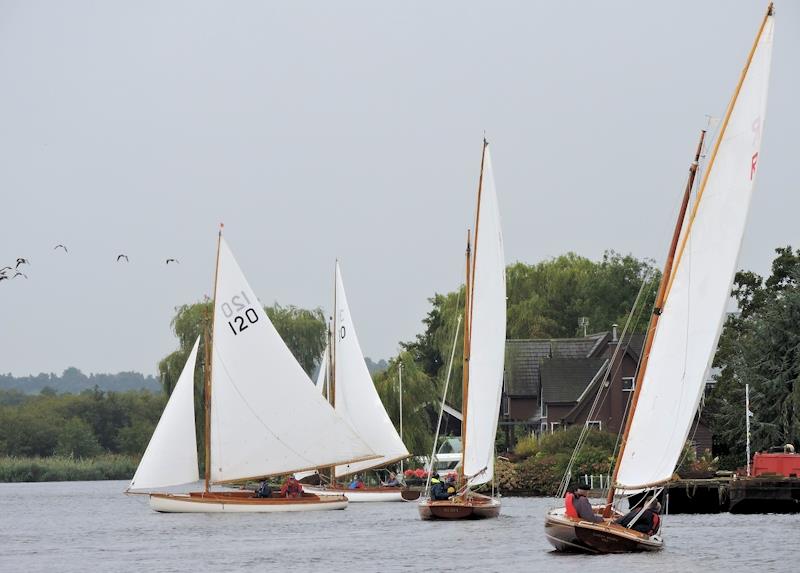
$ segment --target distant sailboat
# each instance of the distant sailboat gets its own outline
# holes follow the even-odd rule
[[[422,499],[419,504],[420,516],[424,519],[473,519],[499,516],[501,504],[499,498],[478,494],[470,489],[493,481],[496,436],[503,378],[506,329],[506,295],[505,262],[499,210],[488,144],[484,139],[479,183],[475,231],[475,246],[473,252],[468,238],[464,332],[464,363],[462,389],[462,456],[460,490],[448,500]]]
[[[376,468],[384,468],[410,456],[387,413],[377,392],[373,381],[365,362],[350,312],[338,261],[335,266],[334,316],[332,328],[330,394],[329,399],[333,402],[336,413],[349,423],[355,431],[380,457],[376,459],[337,465],[334,470],[334,478],[341,478]],[[325,488],[307,488],[307,490],[322,493],[333,491],[344,491],[351,502],[374,501],[400,501],[418,497],[418,492],[405,491],[397,487],[369,487],[353,490],[344,490],[334,483]],[[329,368],[323,363],[322,368]]]
[[[161,512],[271,512],[343,509],[348,503],[344,496],[319,496],[309,493],[299,498],[258,498],[250,491],[210,491],[210,485],[242,482],[322,466],[363,461],[377,456],[331,408],[317,391],[273,326],[246,280],[220,232],[217,259],[212,334],[206,345],[207,364],[212,366],[206,369],[205,484],[204,490],[187,493],[158,493],[153,491],[198,480],[196,444],[194,436],[193,377],[198,343],[193,349],[128,491],[149,493],[151,508]]]
[[[548,540],[557,550],[602,553],[660,550],[663,546],[660,528],[650,535],[613,523],[611,519],[615,490],[622,493],[646,490],[645,501],[655,498],[661,485],[669,481],[679,460],[705,387],[706,374],[713,359],[722,327],[743,235],[758,163],[765,115],[774,26],[773,8],[770,4],[725,115],[691,212],[684,218],[691,189],[691,180],[687,187],[649,327],[628,416],[602,522],[594,523],[566,516],[564,509],[553,510],[546,515],[545,532]]]

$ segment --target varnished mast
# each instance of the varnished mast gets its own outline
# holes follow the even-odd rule
[[[471,233],[468,229],[467,237],[466,258],[465,309],[463,351],[462,382],[462,402],[461,445],[461,463],[460,470],[462,481],[466,479],[464,472],[465,463],[466,441],[467,404],[468,392],[469,365],[470,349],[470,328],[471,318],[470,314],[471,304]]]
[[[627,439],[642,386],[642,382],[647,366],[656,328],[666,300],[666,288],[670,281],[675,264],[675,254],[686,214],[698,166],[706,131],[702,129],[694,160],[690,166],[689,174],[673,234],[654,306],[653,313],[650,320],[643,349],[641,362],[637,371],[634,386],[634,390],[623,433],[620,448],[615,465],[604,513],[605,517],[610,517],[616,482],[622,457],[625,450]]]
[[[210,411],[211,403],[211,369],[213,337],[215,314],[217,283],[218,276],[220,248],[222,231],[224,225],[220,223],[216,258],[211,320],[210,329],[206,333],[205,347],[204,382],[204,393],[205,401],[204,405],[205,417],[204,439],[205,453],[205,465],[204,478],[205,492],[209,492],[211,465],[210,435],[211,415]]]
[[[462,428],[461,432],[462,450],[461,471],[462,479],[469,478],[464,473],[467,438],[468,397],[469,393],[469,362],[471,354],[472,312],[473,311],[475,266],[477,258],[477,246],[479,227],[482,189],[486,150],[488,142],[484,137],[482,149],[477,201],[475,231],[475,248],[473,252],[471,248],[469,230],[468,235],[466,258],[465,312],[464,341],[464,358],[462,378]]]
[[[332,323],[332,331],[331,344],[329,347],[330,360],[329,361],[329,394],[328,398],[331,405],[335,410],[335,386],[336,380],[335,375],[336,371],[335,367],[336,361],[336,341],[338,337],[337,324],[337,284],[336,269],[338,265],[338,258],[335,263],[334,278],[334,299]],[[336,484],[335,465],[330,467],[330,485]]]

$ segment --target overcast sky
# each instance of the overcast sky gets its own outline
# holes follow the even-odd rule
[[[21,375],[75,366],[87,372],[134,370],[155,374],[158,360],[178,346],[169,326],[175,307],[212,293],[217,223],[225,222],[226,238],[261,302],[331,309],[334,259],[338,256],[363,351],[375,360],[395,355],[400,341],[414,338],[429,307],[427,297],[455,288],[462,280],[465,233],[472,224],[482,136],[490,139],[508,260],[533,263],[570,251],[595,259],[607,249],[663,260],[691,155],[707,115],[722,116],[765,10],[766,1],[574,2],[115,2],[0,1],[0,267],[19,257],[30,257],[29,279],[0,282],[0,371]],[[776,245],[800,245],[798,176],[800,4],[777,2],[775,45],[764,144],[740,266],[766,274]],[[118,253],[127,253],[130,264],[116,263]],[[179,258],[181,264],[164,266],[167,257]]]

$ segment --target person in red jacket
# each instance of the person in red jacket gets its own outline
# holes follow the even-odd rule
[[[302,497],[303,493],[303,489],[301,484],[292,476],[289,476],[282,485],[280,492],[281,497],[293,498]]]
[[[567,491],[565,495],[565,513],[567,517],[578,518],[578,514],[574,504],[575,497],[572,486]]]

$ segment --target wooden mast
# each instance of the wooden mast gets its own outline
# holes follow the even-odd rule
[[[336,346],[336,341],[338,337],[337,325],[337,283],[338,259],[336,259],[334,277],[334,299],[332,323],[333,330],[331,339],[329,369],[330,367],[329,378],[330,382],[329,387],[329,394],[328,398],[331,405],[335,411],[335,400]],[[330,467],[330,485],[334,486],[336,482],[335,464]]]
[[[466,257],[465,309],[463,352],[462,381],[462,397],[461,450],[461,463],[460,470],[462,481],[466,478],[464,471],[466,444],[466,431],[467,409],[469,366],[470,346],[470,330],[471,318],[470,314],[471,306],[471,230],[467,231],[467,244],[465,253]]]
[[[463,481],[467,477],[464,472],[467,440],[467,427],[469,384],[469,363],[471,351],[472,316],[474,297],[474,279],[477,254],[477,247],[483,179],[486,151],[489,142],[484,137],[483,141],[478,190],[476,214],[475,235],[475,249],[472,253],[470,241],[470,234],[468,230],[466,257],[465,313],[464,342],[464,360],[462,378],[462,428],[461,433],[462,449],[461,472]]]
[[[205,461],[204,482],[205,492],[209,492],[211,465],[210,430],[211,422],[211,367],[214,323],[219,264],[219,259],[222,231],[224,224],[221,223],[218,235],[218,241],[216,258],[211,320],[210,329],[206,331],[205,349],[204,388],[205,405],[204,403],[205,419],[204,437],[205,455]]]
[[[656,328],[666,299],[666,288],[671,278],[675,260],[675,254],[686,214],[698,166],[706,131],[702,129],[694,159],[689,168],[689,174],[665,264],[655,301],[653,312],[649,323],[643,348],[641,362],[637,371],[634,386],[634,390],[623,433],[619,452],[616,461],[604,511],[604,517],[610,517],[615,489],[615,485],[621,461],[625,450],[627,439],[642,386],[642,382],[647,366]]]

